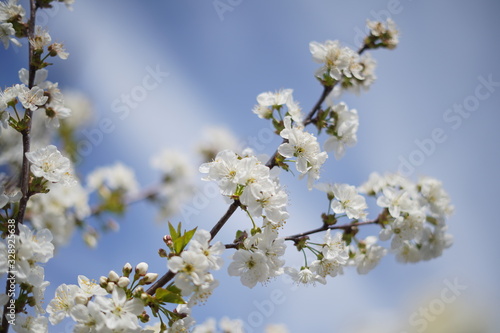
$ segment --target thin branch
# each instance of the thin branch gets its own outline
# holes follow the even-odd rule
[[[289,240],[294,241],[305,236],[307,236],[316,233],[328,230],[343,229],[347,230],[348,229],[355,227],[366,225],[374,224],[378,224],[379,222],[379,218],[376,219],[371,221],[359,222],[342,225],[332,225],[324,224],[322,227],[318,228],[302,233],[296,234],[291,236],[285,237],[285,240]]]
[[[32,122],[32,112],[30,109],[26,109],[24,119],[26,122],[26,126],[21,133],[22,135],[23,152],[22,157],[22,166],[21,171],[20,186],[22,197],[20,201],[18,213],[15,220],[15,233],[19,235],[19,224],[23,224],[26,211],[27,204],[30,196],[29,189],[30,167],[29,162],[25,154],[30,151],[30,137]],[[10,323],[6,316],[9,312],[8,306],[14,298],[14,294],[10,292],[10,285],[9,281],[6,281],[6,294],[9,295],[9,299],[5,305],[3,311],[2,324],[0,328],[0,333],[7,333],[9,329]],[[34,38],[36,13],[37,8],[35,0],[30,0],[30,17],[28,23],[28,39]],[[29,61],[29,77],[28,88],[31,89],[33,87],[36,70],[33,60],[34,49],[31,43],[28,43]],[[9,269],[8,274],[12,274]]]
[[[321,227],[305,232],[283,238],[288,241],[296,241],[303,237],[313,234],[328,230],[341,229],[345,229],[347,230],[355,227],[373,224],[379,224],[379,216],[376,220],[361,222],[353,223],[342,225],[329,225],[325,224]],[[225,244],[226,249],[238,248],[239,243],[232,243],[230,244]]]
[[[217,223],[212,229],[210,232],[211,236],[211,240],[212,239],[217,235],[220,230],[225,224],[240,205],[240,202],[236,199],[229,207],[225,214],[221,217]]]
[[[324,89],[322,94],[320,98],[312,109],[306,117],[303,124],[306,126],[312,122],[312,120],[316,113],[321,107],[326,98],[334,88],[335,84],[334,84],[330,86],[324,86]]]

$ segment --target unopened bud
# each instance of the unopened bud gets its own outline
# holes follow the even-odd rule
[[[133,296],[137,298],[142,298],[142,294],[144,293],[144,290],[142,286],[138,286],[138,287],[134,289]]]
[[[127,263],[123,266],[122,271],[123,275],[127,277],[128,277],[133,269],[130,263]]]
[[[106,287],[108,283],[108,278],[104,276],[101,276],[99,280],[99,284],[102,288],[106,288]]]
[[[116,284],[120,287],[123,288],[127,287],[129,285],[130,281],[130,279],[126,277],[122,277],[124,276],[120,277]]]
[[[149,284],[153,282],[157,279],[158,275],[157,273],[147,273],[142,280],[144,284]]]
[[[161,248],[158,251],[158,253],[161,258],[165,258],[169,256],[168,255],[165,249]]]
[[[140,297],[143,301],[147,301],[150,297],[150,295],[148,293],[144,292],[143,292]]]
[[[79,304],[86,305],[88,303],[88,299],[85,295],[81,294],[77,294],[74,300],[75,304]]]
[[[140,262],[135,268],[135,273],[141,276],[142,276],[146,275],[148,268],[148,264],[144,262]]]
[[[116,272],[112,270],[112,271],[109,272],[108,276],[108,280],[112,282],[117,282],[120,277]]]
[[[150,317],[149,316],[145,311],[140,315],[138,316],[139,320],[143,323],[145,323],[149,322]]]
[[[163,238],[164,243],[170,248],[173,244],[173,241],[171,235],[165,235]]]
[[[105,288],[108,293],[112,293],[113,289],[114,291],[115,283],[113,282],[109,282],[106,287],[107,288]]]

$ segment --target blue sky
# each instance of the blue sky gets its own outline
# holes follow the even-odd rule
[[[500,183],[496,173],[500,167],[498,150],[500,86],[492,84],[488,96],[473,106],[477,86],[485,80],[500,82],[500,66],[498,62],[499,4],[494,1],[461,2],[420,0],[382,1],[242,1],[220,16],[210,0],[160,1],[76,1],[73,13],[61,8],[50,13],[49,27],[54,40],[64,42],[71,55],[67,62],[57,61],[48,79],[60,82],[60,86],[83,90],[92,100],[96,111],[96,120],[110,118],[116,129],[104,138],[82,165],[84,171],[120,160],[136,169],[140,183],[147,185],[155,182],[155,174],[149,171],[149,158],[166,146],[191,152],[206,125],[227,126],[243,140],[268,125],[251,112],[256,96],[261,92],[283,88],[294,88],[294,96],[307,111],[321,94],[321,87],[312,76],[317,66],[312,60],[308,48],[309,42],[336,39],[355,48],[366,20],[390,15],[401,29],[400,44],[394,51],[383,50],[371,52],[378,63],[377,80],[370,91],[359,96],[347,95],[342,99],[361,116],[358,143],[341,161],[329,160],[325,168],[325,180],[361,185],[371,172],[396,172],[404,160],[424,156],[414,167],[411,178],[426,175],[441,179],[457,210],[448,223],[456,243],[439,259],[414,265],[398,265],[392,256],[387,256],[376,270],[366,276],[358,276],[354,270],[347,270],[344,276],[330,280],[327,286],[297,290],[280,281],[248,291],[236,278],[225,277],[225,271],[218,273],[222,285],[206,305],[195,310],[197,318],[231,316],[246,320],[274,290],[284,291],[286,302],[277,305],[265,322],[286,322],[292,332],[344,332],[355,312],[368,313],[384,311],[404,320],[419,304],[419,294],[438,295],[444,279],[458,279],[468,286],[462,301],[499,308],[500,290],[496,282],[498,274],[496,241],[500,232],[497,222],[496,197]],[[162,272],[166,263],[155,255],[166,227],[154,223],[154,213],[150,206],[141,204],[132,208],[119,233],[107,235],[97,250],[85,250],[78,238],[47,266],[47,276],[53,280],[52,291],[60,283],[75,283],[78,273],[96,278],[129,262],[149,261],[151,269]],[[292,203],[286,234],[313,228],[319,221],[309,216],[321,211],[326,204],[320,194],[308,192],[303,182],[286,180]],[[112,109],[113,102],[142,82],[150,67],[170,74],[122,120]],[[27,62],[10,48],[0,54],[0,83],[4,86],[15,83],[17,70]],[[216,197],[192,224],[208,229],[225,211],[224,202]],[[444,138],[427,155],[416,142],[428,142],[437,129]],[[220,234],[220,240],[228,242],[236,225]],[[476,109],[461,115],[453,111],[455,105]],[[287,259],[290,264],[300,264],[300,259],[292,250]],[[280,140],[275,140],[263,152],[272,153]],[[236,215],[232,222],[237,223],[243,219]]]

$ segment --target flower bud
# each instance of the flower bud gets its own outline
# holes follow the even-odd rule
[[[149,293],[143,292],[140,297],[141,299],[142,300],[146,302],[147,301],[151,298],[151,295],[147,294]]]
[[[108,278],[104,276],[101,276],[99,280],[99,284],[102,288],[106,288],[106,287],[108,283]]]
[[[164,243],[170,248],[173,244],[172,238],[171,235],[165,235],[163,238]]]
[[[74,300],[75,304],[78,304],[87,305],[88,301],[88,299],[85,295],[81,294],[77,294]]]
[[[166,258],[168,255],[165,249],[161,248],[158,251],[159,256],[162,258]]]
[[[138,286],[138,287],[134,289],[133,296],[137,298],[142,298],[142,294],[144,293],[144,290],[142,286]]]
[[[115,283],[113,282],[109,282],[106,287],[107,288],[105,288],[108,293],[112,293],[113,289],[114,291]]]
[[[143,282],[144,280],[144,284],[149,284],[153,282],[157,279],[158,275],[157,273],[147,273],[142,280]]]
[[[149,316],[145,311],[140,315],[138,316],[139,320],[143,323],[145,323],[149,322],[150,317]]]
[[[144,262],[140,262],[135,268],[135,273],[141,276],[142,276],[146,275],[148,268],[148,264]]]
[[[120,287],[123,288],[127,287],[129,285],[130,281],[130,279],[126,277],[123,277],[123,276],[119,278],[116,284]]]
[[[132,267],[130,263],[126,263],[123,267],[122,270],[123,275],[126,277],[128,277],[130,274],[133,268]]]
[[[108,276],[108,280],[112,282],[117,282],[120,277],[119,276],[116,272],[112,270],[112,271],[109,272]]]

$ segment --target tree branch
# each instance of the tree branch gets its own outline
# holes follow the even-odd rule
[[[15,221],[15,234],[19,234],[19,224],[23,224],[26,211],[27,204],[30,196],[29,189],[30,167],[29,162],[25,154],[30,151],[30,138],[32,122],[32,111],[26,108],[24,118],[26,122],[26,126],[21,133],[22,137],[23,152],[22,157],[22,166],[21,171],[20,186],[22,197],[19,204],[19,209]],[[2,324],[0,328],[0,333],[7,333],[9,329],[10,323],[5,315],[8,313],[8,306],[15,297],[10,292],[9,281],[6,281],[6,294],[9,295],[9,299],[5,305],[3,311]],[[30,0],[30,17],[28,23],[28,39],[33,38],[35,31],[36,12],[37,8],[35,0]],[[33,62],[34,49],[31,43],[28,43],[29,61],[29,77],[28,88],[31,89],[34,84],[35,74],[37,69]],[[10,274],[10,268],[8,274]]]
[[[322,227],[318,228],[302,233],[296,234],[291,236],[285,237],[285,240],[288,240],[295,241],[300,238],[316,233],[328,230],[342,229],[346,229],[346,230],[351,228],[360,226],[373,224],[377,224],[379,223],[379,219],[377,216],[377,219],[371,221],[359,222],[342,225],[332,225],[324,224]]]

